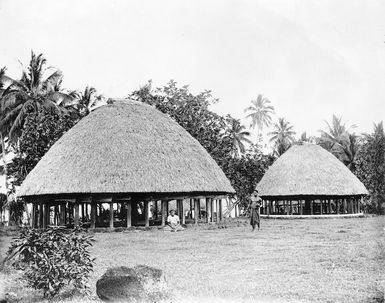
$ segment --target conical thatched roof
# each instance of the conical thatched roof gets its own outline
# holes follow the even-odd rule
[[[256,187],[262,197],[275,197],[282,196],[286,197],[301,196],[337,196],[366,195],[368,193],[365,187],[351,171],[340,161],[333,155],[318,145],[310,144],[306,144],[300,145],[294,145],[273,163]]]
[[[138,102],[126,100],[115,100],[110,104],[100,107],[83,119],[58,140],[29,174],[20,188],[19,195],[24,196],[69,194],[112,193],[202,193],[221,194],[235,192],[223,172],[203,147],[191,135],[172,119],[151,106]]]

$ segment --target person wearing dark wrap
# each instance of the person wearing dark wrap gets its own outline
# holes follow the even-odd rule
[[[262,201],[262,199],[258,196],[258,192],[256,189],[251,195],[251,201],[248,207],[249,210],[250,208],[250,223],[252,227],[253,232],[254,231],[256,226],[258,226],[258,230],[260,230],[260,209]]]

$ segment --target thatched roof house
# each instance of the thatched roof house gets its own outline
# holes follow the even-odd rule
[[[367,189],[347,167],[333,155],[318,145],[305,143],[302,145],[294,145],[273,163],[256,187],[260,195],[264,200],[273,201],[286,201],[306,199],[316,200],[320,201],[334,199],[358,198],[369,193]]]
[[[204,148],[190,134],[171,118],[152,107],[143,103],[126,100],[112,100],[109,104],[96,109],[84,118],[57,141],[29,174],[20,188],[19,195],[31,202],[40,198],[66,198],[86,199],[99,196],[116,198],[137,196],[153,198],[191,196],[211,196],[224,195],[235,192],[228,179]]]

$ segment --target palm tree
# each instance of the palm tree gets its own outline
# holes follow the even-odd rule
[[[359,141],[359,137],[355,134],[351,134],[345,133],[342,137],[340,142],[336,143],[333,148],[333,154],[335,154],[350,170],[354,172],[356,167],[355,165],[359,150],[360,146]]]
[[[23,70],[21,79],[18,81],[13,81],[11,85],[3,92],[1,108],[1,116],[2,118],[0,126],[3,130],[5,127],[8,131],[8,136],[12,141],[16,141],[21,134],[21,130],[25,119],[28,113],[34,112],[38,112],[40,108],[48,109],[57,112],[61,112],[65,111],[64,107],[74,101],[74,93],[65,93],[60,87],[63,76],[59,70],[56,70],[44,79],[44,76],[49,68],[45,68],[46,60],[42,54],[36,55],[31,51],[31,59],[28,68]]]
[[[320,129],[321,135],[319,139],[319,144],[324,148],[332,153],[350,169],[353,171],[355,170],[355,163],[356,157],[358,153],[359,147],[359,139],[357,135],[349,133],[350,130],[356,126],[354,125],[350,126],[346,126],[346,122],[342,124],[342,117],[333,116],[331,125],[326,120],[327,127],[326,131]]]
[[[264,125],[267,127],[271,125],[272,119],[271,115],[274,114],[274,108],[271,103],[268,99],[259,94],[257,98],[251,101],[252,105],[246,108],[244,112],[251,112],[245,118],[251,118],[251,122],[250,127],[255,129],[255,126],[258,126],[258,133],[257,135],[259,139],[259,131],[263,130]]]
[[[232,147],[232,156],[236,157],[244,153],[246,149],[244,143],[252,144],[250,143],[253,143],[249,140],[248,136],[250,136],[250,132],[246,131],[245,125],[244,127],[240,122],[240,120],[236,119],[235,119],[229,115],[228,114],[225,118],[226,120],[227,128],[224,136],[230,140]]]
[[[330,151],[332,151],[336,144],[340,143],[344,138],[343,138],[349,131],[351,129],[355,127],[355,125],[350,126],[346,126],[346,122],[342,124],[342,117],[337,117],[337,116],[333,114],[332,122],[330,125],[326,120],[325,122],[327,126],[327,130],[326,131],[322,130],[319,130],[321,134],[321,136],[319,139],[319,144],[326,149]]]
[[[315,140],[316,139],[312,136],[309,137],[306,132],[303,132],[300,137],[297,141],[300,145],[301,144],[305,142],[309,143],[313,143]]]
[[[296,134],[294,130],[292,125],[290,125],[290,122],[286,121],[285,118],[279,118],[277,123],[274,124],[274,131],[270,132],[268,135],[272,136],[271,137],[269,141],[274,143],[274,147],[275,151],[274,152],[279,156],[283,154],[291,145],[295,140],[294,135]]]
[[[75,106],[76,106],[80,114],[84,116],[88,115],[91,111],[101,105],[105,102],[103,96],[97,94],[97,90],[94,87],[88,86],[84,89],[84,92],[79,94],[77,102]]]
[[[4,175],[5,181],[6,192],[8,192],[7,169],[6,156],[7,150],[6,146],[7,136],[7,132],[6,134],[7,129],[5,127],[1,127],[3,128],[0,128],[0,138],[1,144],[0,148],[2,156],[3,163],[0,174]],[[7,83],[11,84],[13,81],[11,78],[6,75],[6,67],[4,67],[0,69],[0,114],[1,112],[3,101],[3,97],[7,89],[6,87]],[[0,124],[1,126],[2,119],[2,115],[0,115]]]

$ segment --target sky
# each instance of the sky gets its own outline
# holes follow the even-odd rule
[[[64,75],[64,88],[83,90],[86,85],[93,86],[106,97],[124,97],[151,79],[156,87],[165,85],[171,78],[181,85],[188,85],[195,94],[208,88],[220,101],[211,108],[221,115],[230,114],[246,123],[244,110],[260,93],[271,101],[276,110],[273,120],[284,117],[293,124],[298,136],[305,131],[311,135],[318,135],[318,129],[325,129],[325,120],[331,121],[332,115],[342,116],[348,125],[355,124],[357,133],[372,132],[373,123],[385,119],[385,1],[323,0],[258,0],[214,1],[206,0],[176,1],[71,0],[62,1],[50,0],[0,0],[0,66],[7,66],[9,75],[17,78],[21,73],[20,61],[27,65],[31,50],[45,55],[49,65],[60,69]]]

